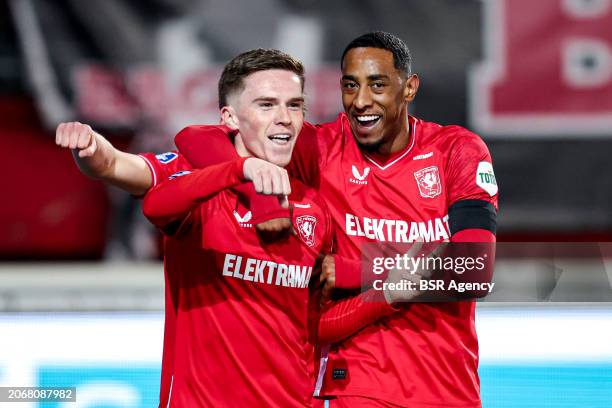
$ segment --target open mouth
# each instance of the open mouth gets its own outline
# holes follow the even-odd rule
[[[365,127],[372,127],[377,124],[380,120],[382,116],[380,115],[354,115],[354,117],[359,125]]]
[[[269,140],[278,145],[284,145],[288,144],[291,139],[291,135],[287,134],[274,134],[274,135],[267,136]]]

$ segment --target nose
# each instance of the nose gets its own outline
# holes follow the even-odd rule
[[[276,124],[289,125],[291,124],[291,117],[289,113],[288,107],[284,106],[279,106],[276,113],[276,117],[275,120]]]
[[[355,98],[353,103],[355,108],[358,110],[363,110],[371,105],[372,101],[369,89],[368,87],[360,87]]]

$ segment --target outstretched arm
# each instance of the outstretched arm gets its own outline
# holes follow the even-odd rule
[[[102,180],[118,187],[136,196],[143,195],[152,185],[152,175],[143,158],[139,156],[121,151],[113,147],[111,143],[101,135],[93,130],[89,125],[78,122],[60,123],[56,130],[56,144],[62,147],[71,149],[75,162],[83,174],[89,177]]]
[[[258,179],[264,176],[268,179],[277,180],[272,186],[261,187],[266,190],[270,187],[270,194],[288,194],[290,188],[285,170],[273,164],[257,158],[239,158],[234,160],[200,169],[189,171],[182,171],[174,175],[151,190],[145,197],[143,205],[143,211],[146,217],[156,226],[162,228],[168,232],[168,226],[180,224],[198,204],[223,190],[227,189],[249,180],[258,185]]]

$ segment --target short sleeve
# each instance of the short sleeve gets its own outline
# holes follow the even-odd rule
[[[462,128],[451,148],[447,160],[446,177],[448,206],[462,200],[481,200],[489,202],[497,209],[498,205],[498,188],[491,157],[487,147],[480,137]]]
[[[147,153],[142,153],[138,155],[145,160],[148,167],[151,172],[153,181],[152,186],[153,187],[175,174],[192,169],[192,167],[188,161],[177,151],[170,151],[161,154]]]

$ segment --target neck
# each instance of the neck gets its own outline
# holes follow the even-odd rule
[[[240,133],[238,132],[234,138],[234,146],[237,152],[240,157],[251,157],[253,156],[248,150],[245,145],[243,141]]]
[[[407,119],[407,114],[405,111],[402,115],[402,120],[398,127],[395,131],[392,137],[386,138],[385,142],[379,145],[375,151],[377,154],[384,155],[388,155],[396,153],[403,150],[407,146],[410,141],[410,125]]]

